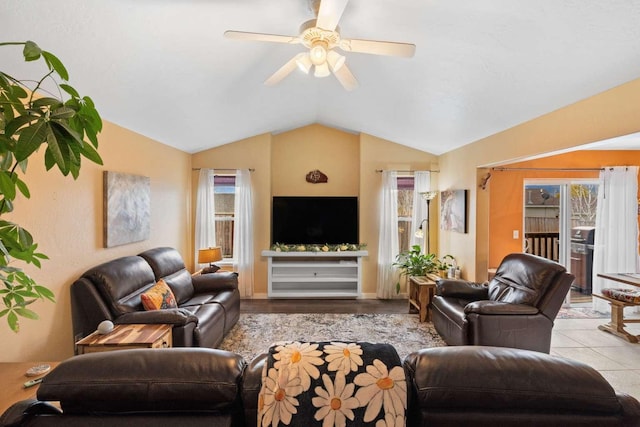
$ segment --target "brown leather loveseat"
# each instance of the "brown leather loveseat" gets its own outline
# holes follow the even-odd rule
[[[260,355],[248,364],[238,355],[226,351],[200,348],[142,349],[86,354],[66,360],[46,376],[37,393],[38,400],[18,401],[0,417],[0,427],[28,426],[57,427],[135,426],[142,427],[163,425],[182,426],[251,427],[257,425],[258,394],[261,388],[261,375],[268,355]],[[532,351],[498,347],[461,346],[425,349],[409,354],[404,361],[407,400],[406,425],[410,427],[467,426],[543,426],[547,427],[588,426],[640,426],[640,403],[631,396],[616,392],[598,372],[585,364]],[[348,425],[364,425],[358,418]],[[294,416],[290,426],[300,425]],[[319,421],[306,426],[323,425]],[[306,408],[298,407],[295,412],[301,412]]]
[[[173,347],[217,347],[239,318],[240,308],[240,298],[237,283],[237,272],[220,272],[193,276],[186,269],[183,259],[177,250],[165,246],[146,251],[136,256],[121,257],[94,267],[87,271],[71,285],[71,299],[74,336],[75,342],[95,331],[101,321],[109,320],[116,324],[171,324]],[[141,299],[141,294],[153,287],[160,279],[164,280],[171,290],[177,303],[177,308],[145,311]]]

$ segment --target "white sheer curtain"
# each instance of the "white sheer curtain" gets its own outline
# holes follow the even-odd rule
[[[200,169],[196,200],[196,217],[195,221],[194,256],[195,271],[207,265],[197,263],[199,249],[216,246],[215,224],[214,220],[215,216],[214,189],[214,171],[211,169]]]
[[[396,296],[396,285],[398,278],[398,273],[396,268],[392,266],[399,249],[398,236],[397,195],[397,171],[383,171],[382,176],[382,189],[380,197],[380,207],[378,253],[377,280],[377,297],[381,299],[389,299]]]
[[[600,293],[602,288],[609,287],[628,287],[620,283],[608,281],[597,276],[598,273],[632,273],[638,271],[638,203],[637,198],[638,180],[638,166],[607,167],[601,171],[599,183],[594,249],[593,272],[593,293]],[[610,312],[610,307],[607,302],[598,298],[593,298],[593,309],[602,312]]]
[[[415,234],[423,220],[427,219],[427,207],[426,203],[419,193],[429,191],[430,189],[430,171],[415,171],[414,174],[413,209],[412,218],[412,228],[410,238],[410,245],[420,245],[424,249],[425,242],[424,238],[415,237]],[[423,226],[424,235],[428,237],[428,230],[426,230],[426,222]]]
[[[238,272],[238,284],[241,297],[248,297],[253,295],[254,271],[254,261],[253,222],[253,210],[252,195],[251,174],[249,170],[237,170],[235,182],[235,203],[234,210],[235,214],[234,227],[234,235],[233,239],[234,243],[233,255],[234,261],[234,270]]]

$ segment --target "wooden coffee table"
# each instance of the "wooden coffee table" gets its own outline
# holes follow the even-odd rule
[[[23,388],[26,381],[43,377],[44,375],[29,377],[25,376],[26,371],[31,367],[45,363],[51,366],[51,370],[59,364],[58,362],[2,362],[0,365],[0,384],[3,384],[0,388],[0,415],[6,411],[12,404],[21,400],[30,399],[35,399],[39,384],[28,388]]]
[[[423,276],[411,276],[409,279],[409,312],[412,313],[418,312],[419,316],[420,322],[431,321],[430,303],[435,291],[436,284],[434,278]]]
[[[113,330],[107,334],[101,334],[94,332],[76,343],[77,349],[77,354],[83,354],[97,352],[138,348],[165,348],[172,347],[172,325],[168,324],[122,324],[115,326]]]

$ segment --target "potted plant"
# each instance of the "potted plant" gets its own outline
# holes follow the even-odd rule
[[[430,273],[434,273],[438,271],[439,262],[435,254],[423,254],[420,245],[413,245],[409,251],[403,252],[396,256],[396,260],[392,265],[401,270],[399,278],[411,276],[424,276]],[[397,282],[396,287],[396,292],[400,293],[400,282]]]
[[[66,69],[60,60],[49,52],[41,50],[33,41],[22,42],[0,42],[0,47],[23,46],[24,61],[43,60],[47,69],[41,78],[33,82],[20,80],[0,70],[0,217],[13,211],[14,201],[20,193],[25,199],[30,197],[29,189],[23,178],[26,172],[29,158],[44,144],[44,162],[47,170],[57,167],[64,176],[71,174],[74,179],[78,177],[82,157],[97,164],[103,164],[97,150],[98,145],[97,134],[101,131],[102,122],[92,100],[88,96],[81,97],[75,89],[66,83],[69,77]],[[48,259],[46,255],[37,251],[38,246],[29,232],[16,223],[0,219],[0,317],[6,317],[9,327],[16,333],[19,329],[18,316],[35,319],[39,316],[27,306],[38,300],[46,299],[55,302],[54,294],[46,287],[38,284],[16,264],[21,262],[41,268],[41,260]],[[52,88],[43,94],[43,87],[48,85]]]
[[[448,254],[437,260],[437,265],[438,273],[442,278],[446,278],[448,270],[455,267],[456,263],[455,259],[452,255]]]

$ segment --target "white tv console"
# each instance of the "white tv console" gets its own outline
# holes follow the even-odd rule
[[[268,298],[310,298],[314,297],[337,298],[358,298],[361,294],[362,258],[369,255],[367,251],[313,252],[282,252],[270,250],[264,250],[261,255],[268,258]]]

